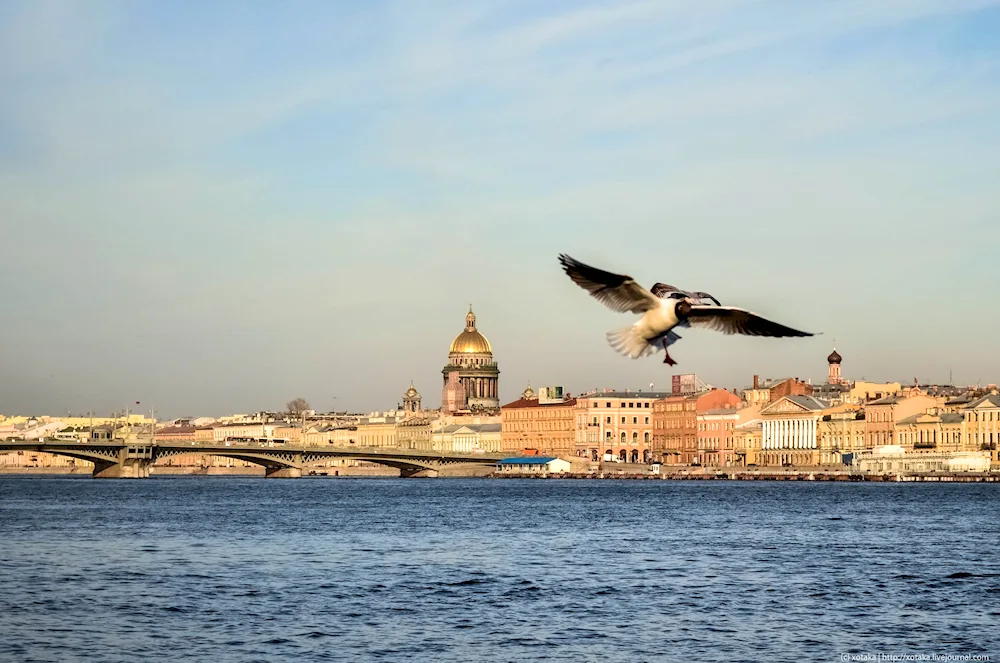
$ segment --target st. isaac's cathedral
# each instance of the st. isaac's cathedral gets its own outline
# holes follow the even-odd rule
[[[498,387],[499,368],[494,359],[491,344],[484,335],[477,330],[476,317],[471,306],[466,318],[465,329],[455,338],[450,347],[447,364],[443,369],[442,414],[453,414],[461,412],[469,412],[479,414],[498,414],[500,407]]]

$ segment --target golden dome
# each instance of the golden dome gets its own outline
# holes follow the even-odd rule
[[[461,353],[492,354],[492,348],[489,342],[476,328],[476,318],[470,305],[470,310],[466,317],[466,329],[455,338],[450,347],[449,353]]]
[[[450,347],[450,353],[479,353],[481,354],[492,353],[492,349],[490,343],[482,334],[474,330],[472,331],[464,331],[455,338]]]

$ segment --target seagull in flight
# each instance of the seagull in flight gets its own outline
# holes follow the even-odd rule
[[[650,291],[638,284],[632,277],[606,271],[584,264],[564,254],[560,254],[559,261],[570,279],[615,312],[642,314],[641,318],[632,325],[607,333],[608,342],[617,352],[634,359],[652,354],[662,348],[666,356],[663,362],[672,366],[677,363],[670,357],[668,347],[681,338],[672,330],[689,327],[711,329],[728,335],[735,334],[769,337],[807,337],[815,334],[797,330],[766,319],[748,310],[722,305],[715,297],[703,292],[689,292],[657,282]]]

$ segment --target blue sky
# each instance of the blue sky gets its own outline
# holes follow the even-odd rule
[[[623,2],[484,2],[6,2],[0,5],[0,302],[0,412],[105,410],[138,400],[173,416],[275,408],[300,395],[319,408],[375,409],[394,406],[411,380],[436,407],[449,342],[460,330],[470,301],[501,365],[501,399],[513,400],[525,385],[562,384],[568,389],[666,387],[672,370],[653,359],[631,362],[612,353],[603,334],[630,321],[603,308],[565,278],[555,260],[559,252],[639,279],[701,290],[823,336],[802,340],[743,339],[690,331],[674,352],[677,368],[724,387],[743,386],[753,374],[821,378],[834,337],[852,378],[975,382],[999,380],[997,262],[1000,253],[1000,2],[987,0]]]

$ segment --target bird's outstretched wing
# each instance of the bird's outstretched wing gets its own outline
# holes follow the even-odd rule
[[[807,337],[815,334],[797,330],[766,319],[750,311],[733,307],[711,306],[693,306],[688,314],[687,318],[691,327],[711,329],[726,334],[741,334],[751,336],[776,337]]]
[[[595,298],[616,312],[642,313],[660,305],[659,299],[629,276],[608,272],[582,263],[564,254],[560,254],[559,260],[568,276],[578,285],[586,290]]]

